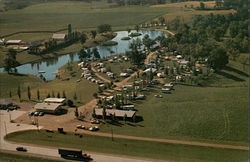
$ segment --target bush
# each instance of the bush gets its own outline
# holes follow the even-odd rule
[[[75,106],[72,100],[67,100],[67,105],[71,107],[74,107]]]

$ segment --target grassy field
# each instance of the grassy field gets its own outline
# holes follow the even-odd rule
[[[127,123],[121,122],[113,126],[114,133],[119,134],[123,134],[137,136],[142,136],[162,138],[209,141],[215,142],[247,145],[248,139],[248,93],[248,74],[241,69],[236,68],[239,64],[235,62],[231,62],[228,67],[230,70],[227,69],[218,74],[215,74],[214,87],[198,87],[177,85],[172,93],[173,94],[162,94],[164,98],[157,98],[153,96],[156,94],[160,94],[160,88],[152,88],[145,101],[135,102],[138,111],[138,115],[143,117],[143,121],[136,123]],[[110,132],[110,124],[106,124],[101,127],[101,131]]]
[[[0,73],[0,90],[1,88],[0,94],[0,98],[7,97],[9,97],[9,93],[11,90],[12,94],[12,95],[16,95],[17,91],[18,84],[22,88],[22,92],[23,91],[27,89],[27,86],[29,86],[32,88],[37,87],[45,84],[44,83],[41,79],[40,79],[34,76],[30,75],[11,75],[4,73]]]
[[[150,158],[170,160],[179,161],[247,161],[248,153],[247,151],[242,151],[227,149],[219,149],[203,147],[187,146],[162,143],[122,139],[116,138],[112,142],[110,137],[104,137],[85,135],[81,138],[70,133],[64,135],[56,133],[47,133],[44,131],[36,132],[38,131],[26,131],[22,132],[17,132],[6,136],[6,139],[12,141],[16,142],[35,143],[41,145],[45,145],[57,147],[64,147],[79,148],[87,151],[104,152],[102,153],[120,154],[125,155],[138,156]],[[52,136],[49,139],[48,136]]]
[[[52,2],[33,5],[23,9],[19,10],[12,10],[5,12],[1,13],[0,18],[1,22],[0,26],[1,30],[0,35],[4,35],[10,33],[18,31],[29,30],[53,30],[63,28],[70,23],[75,28],[94,28],[101,24],[109,24],[115,27],[121,27],[125,30],[129,26],[134,26],[134,25],[151,19],[160,15],[163,15],[171,9],[162,8],[138,7],[126,7],[108,8],[109,4],[105,3],[101,1],[101,2],[86,3],[84,2]]]
[[[0,152],[0,161],[7,162],[35,162],[33,161],[40,162],[45,162],[43,161],[50,162],[62,162],[58,160],[53,160],[45,158],[40,158],[32,156],[26,155],[16,154],[12,153]]]
[[[63,75],[64,78],[69,77],[70,79],[71,80],[63,81],[60,79],[56,79],[47,83],[42,81],[41,79],[34,77],[36,76],[26,75],[9,75],[4,73],[0,73],[0,90],[1,88],[0,98],[9,97],[9,93],[10,89],[12,91],[13,99],[18,99],[17,94],[17,88],[19,84],[22,90],[22,95],[21,95],[23,100],[28,100],[27,93],[27,86],[31,86],[31,99],[36,100],[37,100],[37,89],[39,89],[40,93],[40,99],[45,99],[49,92],[51,96],[53,91],[56,97],[57,95],[58,91],[62,97],[63,90],[64,91],[65,91],[67,99],[73,99],[74,94],[76,93],[77,97],[77,101],[78,101],[82,104],[87,102],[91,100],[93,97],[93,93],[97,91],[97,85],[88,81],[84,79],[79,82],[76,81],[80,78],[81,73],[80,69],[77,68],[77,64],[76,63],[72,65],[73,69],[72,72],[75,72],[75,77],[72,77],[68,74],[72,71],[68,71],[66,68],[67,65],[66,65],[60,69],[66,71]]]

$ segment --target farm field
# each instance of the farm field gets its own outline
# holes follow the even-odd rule
[[[248,155],[247,151],[243,151],[227,149],[221,149],[202,147],[187,146],[162,143],[131,140],[116,138],[112,142],[110,137],[103,137],[87,135],[83,135],[83,138],[80,138],[72,133],[67,133],[66,135],[55,133],[48,133],[44,131],[25,131],[21,132],[18,132],[7,135],[5,139],[16,142],[22,142],[48,146],[60,147],[77,148],[89,151],[117,154],[145,157],[150,158],[170,160],[179,161],[239,161],[245,161]],[[48,139],[48,135],[52,137]],[[81,143],[81,145],[78,144]]]
[[[78,29],[85,28],[94,28],[101,24],[109,24],[113,27],[121,27],[125,29],[129,26],[133,26],[140,23],[144,22],[153,18],[164,14],[170,11],[170,9],[164,8],[135,7],[128,7],[108,8],[107,3],[101,2],[86,3],[82,2],[50,2],[48,3],[36,4],[20,10],[10,10],[6,12],[1,13],[0,18],[2,22],[0,26],[1,30],[0,35],[5,35],[13,32],[22,31],[47,30],[54,30],[64,28],[68,24],[72,24],[73,27]]]
[[[197,87],[180,85],[176,85],[172,94],[162,94],[163,98],[157,98],[153,96],[156,94],[160,94],[160,88],[153,88],[149,90],[149,94],[145,101],[136,101],[135,103],[138,110],[138,115],[143,117],[143,121],[136,123],[128,123],[126,124],[122,121],[112,125],[115,134],[124,134],[134,136],[140,136],[175,139],[196,140],[234,144],[247,145],[248,137],[247,129],[248,130],[248,82],[247,73],[240,73],[241,70],[237,69],[240,71],[223,70],[221,74],[215,74],[216,80],[213,81],[212,87]],[[101,131],[110,133],[110,124],[106,124],[101,127]],[[228,69],[236,67],[237,63],[235,62],[228,65],[230,65]],[[238,81],[234,80],[238,77]]]
[[[186,2],[182,2],[174,3],[164,4],[152,5],[151,7],[159,8],[166,7],[173,7],[184,8],[186,6],[187,8],[191,8],[191,7],[195,8],[200,7],[200,1],[188,1]],[[205,5],[205,7],[209,8],[213,8],[215,5],[215,1],[207,1],[203,2]]]

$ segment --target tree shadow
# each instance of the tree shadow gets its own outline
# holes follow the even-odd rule
[[[248,75],[247,73],[232,67],[228,66],[227,65],[224,69],[224,70],[231,71],[240,75],[247,77],[249,77],[249,73]]]
[[[216,74],[221,75],[229,79],[236,81],[241,81],[239,82],[245,81],[245,80],[235,76],[226,72],[221,71],[217,71]]]

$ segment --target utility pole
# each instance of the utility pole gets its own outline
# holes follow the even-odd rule
[[[7,131],[6,122],[4,120],[5,130],[6,135],[7,135]]]

